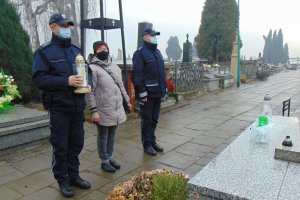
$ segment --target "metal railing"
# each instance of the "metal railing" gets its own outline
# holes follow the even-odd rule
[[[196,62],[188,63],[175,61],[175,65],[172,67],[170,67],[170,80],[173,81],[176,87],[176,92],[186,92],[198,90],[202,89],[203,85],[203,63],[201,62]]]

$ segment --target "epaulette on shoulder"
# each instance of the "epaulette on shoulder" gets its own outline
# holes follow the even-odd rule
[[[42,52],[42,50],[43,50],[50,46],[52,44],[49,42],[47,42],[43,44],[37,49],[36,50],[34,53],[34,56],[37,54],[35,53]]]
[[[38,48],[40,49],[44,49],[50,46],[51,44],[51,42],[47,42],[43,44]]]

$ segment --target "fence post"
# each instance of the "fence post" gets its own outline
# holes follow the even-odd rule
[[[177,81],[177,60],[175,60],[175,76],[174,77],[175,81],[174,81],[176,89],[175,91],[177,94],[177,84],[178,86]]]

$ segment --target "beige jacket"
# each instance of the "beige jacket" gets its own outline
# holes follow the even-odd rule
[[[98,65],[94,64],[90,64],[90,68],[92,69],[93,77],[93,92],[86,95],[86,100],[88,108],[91,110],[96,107],[100,115],[100,120],[99,124],[103,126],[113,126],[125,122],[127,118],[123,106],[123,98],[121,92],[119,88],[112,78],[103,68]],[[129,98],[123,85],[122,79],[121,70],[117,65],[111,62],[111,58],[107,63],[102,62],[94,56],[89,58],[91,62],[97,62],[107,69],[111,70],[113,76],[120,84],[122,92],[124,95],[127,103],[129,102]]]

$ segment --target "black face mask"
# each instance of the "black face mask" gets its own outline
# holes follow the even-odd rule
[[[96,54],[97,58],[101,60],[107,60],[109,53],[110,52],[102,51],[97,53]]]

